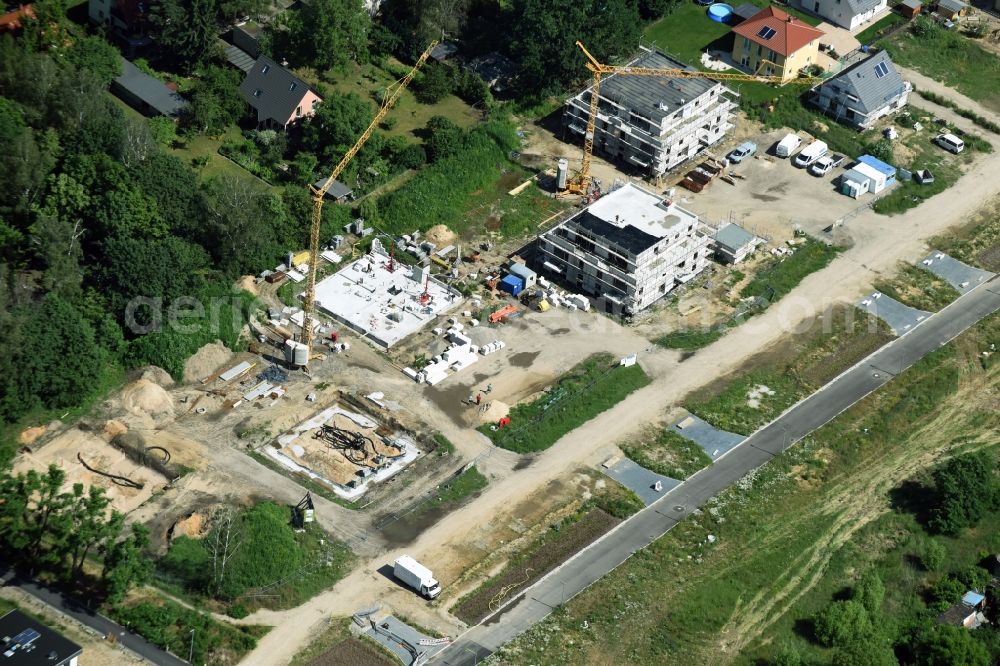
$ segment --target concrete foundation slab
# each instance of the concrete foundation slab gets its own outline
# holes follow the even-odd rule
[[[691,414],[671,425],[671,429],[675,432],[699,445],[712,460],[716,460],[744,440],[745,436],[718,429],[695,415]]]
[[[436,316],[461,304],[464,300],[460,293],[429,276],[428,269],[403,265],[382,252],[375,249],[370,253],[316,284],[316,303],[318,308],[354,330],[373,343],[384,348],[389,348],[434,320]]]
[[[442,650],[448,645],[444,642],[434,645],[421,645],[420,641],[434,641],[434,638],[421,633],[391,615],[377,621],[377,628],[369,628],[365,633],[399,658],[404,665],[409,666],[418,662],[425,663],[429,658]]]
[[[962,294],[964,294],[992,278],[995,274],[968,265],[941,252],[934,250],[917,265],[934,274],[947,282]]]
[[[680,484],[679,480],[657,474],[639,465],[625,456],[609,467],[599,467],[600,471],[637,494],[647,506],[663,496],[663,494]],[[661,490],[657,491],[654,486],[658,480],[661,484]]]
[[[897,335],[903,335],[928,317],[931,313],[904,305],[904,304],[876,291],[862,299],[856,306],[862,310],[880,318],[888,324]]]

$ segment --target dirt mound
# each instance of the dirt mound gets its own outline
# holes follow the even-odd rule
[[[114,420],[108,420],[103,427],[103,436],[105,440],[109,442],[128,431],[128,427],[120,421]]]
[[[438,224],[427,230],[424,235],[426,239],[441,248],[454,243],[458,236],[450,230],[445,224]]]
[[[174,523],[168,531],[168,536],[171,541],[181,536],[185,536],[194,539],[198,539],[204,537],[207,530],[207,520],[201,513],[194,512]]]
[[[186,361],[184,368],[183,377],[184,382],[191,382],[199,380],[212,374],[230,359],[232,353],[221,341],[217,340],[202,347]]]
[[[127,411],[135,415],[149,417],[155,421],[172,419],[174,415],[174,408],[172,398],[161,386],[146,379],[139,379],[124,388],[122,394],[123,405]]]
[[[142,368],[139,371],[138,379],[145,380],[166,388],[173,386],[175,382],[171,376],[163,369],[157,366],[150,365]]]
[[[255,277],[250,275],[244,275],[238,279],[235,285],[236,289],[247,291],[255,296],[259,294]]]
[[[20,433],[17,440],[20,445],[29,445],[33,443],[46,432],[47,428],[45,425],[27,428]]]

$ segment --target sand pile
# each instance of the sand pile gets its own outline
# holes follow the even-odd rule
[[[106,441],[110,442],[119,436],[128,432],[128,427],[120,421],[114,420],[108,420],[104,425],[102,435]]]
[[[181,536],[185,536],[193,539],[197,539],[201,538],[205,535],[207,526],[205,518],[201,513],[194,512],[184,518],[177,521],[170,529],[168,533],[171,541]]]
[[[137,416],[150,418],[154,421],[172,420],[174,416],[174,409],[172,397],[160,386],[147,379],[140,379],[125,387],[122,392],[122,399],[123,405],[128,412]]]
[[[29,445],[33,443],[46,432],[47,426],[44,425],[40,426],[27,428],[20,433],[17,440],[20,445]]]
[[[144,380],[151,382],[165,388],[168,388],[174,385],[174,380],[165,370],[157,366],[150,365],[142,368],[138,378]]]
[[[442,248],[454,243],[458,236],[450,230],[445,224],[438,224],[427,230],[424,235],[425,239],[435,244],[438,248]]]
[[[187,382],[197,381],[213,374],[224,364],[230,360],[232,353],[221,341],[217,340],[202,347],[184,363],[183,380]]]
[[[237,281],[234,288],[246,291],[255,296],[259,294],[255,277],[251,275],[243,275]]]

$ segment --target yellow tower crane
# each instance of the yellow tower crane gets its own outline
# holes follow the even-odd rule
[[[300,340],[307,348],[308,358],[312,357],[313,332],[315,312],[315,289],[319,258],[319,251],[322,215],[325,196],[334,182],[365,144],[383,119],[410,83],[419,69],[423,66],[438,41],[434,39],[406,75],[400,80],[386,88],[381,106],[371,122],[355,143],[344,155],[334,168],[321,188],[309,186],[313,202],[313,208],[310,235],[310,250],[307,284],[303,305],[303,326]]]
[[[783,81],[781,77],[731,72],[711,72],[674,68],[657,68],[607,65],[599,62],[579,40],[576,44],[588,59],[586,66],[593,74],[588,121],[584,139],[582,165],[578,176],[568,182],[565,194],[587,194],[591,178],[590,172],[599,103],[599,96],[602,77],[608,75],[644,76],[680,78],[704,78],[721,81],[744,81],[781,84],[785,83],[813,85],[822,81],[820,78],[804,77]],[[772,64],[765,61],[760,66]]]

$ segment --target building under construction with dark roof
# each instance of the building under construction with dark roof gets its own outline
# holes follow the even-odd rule
[[[733,126],[731,117],[735,106],[731,92],[717,81],[705,78],[679,78],[615,74],[602,79],[594,143],[595,152],[632,166],[651,176],[656,176],[694,157],[705,148],[719,142]],[[581,141],[586,131],[592,88],[588,88],[565,102],[564,123],[569,132]],[[686,65],[657,51],[646,50],[628,65],[666,69],[686,69]]]

